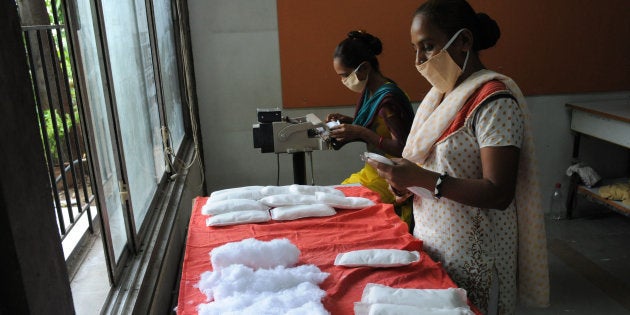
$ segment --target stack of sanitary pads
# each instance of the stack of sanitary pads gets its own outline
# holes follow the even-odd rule
[[[272,220],[292,220],[309,217],[316,217],[331,216],[337,213],[334,209],[361,209],[373,205],[374,201],[361,197],[347,197],[340,191],[332,187],[324,186],[293,185],[285,186],[249,186],[227,189],[213,192],[202,209],[202,214],[210,216],[205,223],[209,226],[220,226],[247,223],[257,223]]]

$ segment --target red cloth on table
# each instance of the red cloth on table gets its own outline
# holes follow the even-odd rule
[[[225,244],[253,237],[260,240],[267,241],[277,238],[287,238],[301,250],[298,265],[313,264],[331,275],[319,286],[328,293],[322,302],[325,308],[334,315],[353,314],[354,302],[359,302],[366,283],[376,283],[401,288],[447,288],[456,286],[441,266],[422,251],[422,243],[407,232],[407,226],[395,213],[392,204],[382,204],[377,194],[361,186],[338,187],[348,196],[366,197],[378,203],[376,205],[359,210],[338,210],[335,216],[316,218],[305,218],[292,221],[272,221],[256,224],[247,224],[219,227],[207,227],[205,221],[209,217],[201,214],[201,209],[208,197],[199,197],[195,199],[191,216],[180,285],[177,310],[177,314],[197,314],[197,305],[208,302],[205,295],[195,286],[199,282],[201,273],[212,270],[209,253],[214,248]],[[339,253],[355,250],[374,248],[388,248],[421,251],[420,262],[403,267],[389,268],[349,268],[334,266],[335,257]]]

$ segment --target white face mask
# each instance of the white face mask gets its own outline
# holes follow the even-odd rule
[[[430,84],[442,93],[446,93],[452,90],[457,80],[464,70],[465,70],[470,51],[468,51],[462,68],[459,67],[454,61],[447,50],[448,48],[457,37],[464,29],[461,29],[453,35],[453,36],[439,53],[433,56],[423,63],[415,66],[417,69]]]
[[[343,84],[349,89],[354,92],[359,93],[361,93],[364,89],[366,85],[368,79],[368,75],[364,80],[359,80],[356,73],[358,70],[363,64],[362,62],[353,72],[346,77],[341,78]]]

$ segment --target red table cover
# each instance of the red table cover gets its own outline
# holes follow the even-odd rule
[[[189,227],[180,285],[177,310],[177,314],[197,314],[197,305],[208,302],[205,295],[195,286],[199,282],[201,273],[212,270],[209,253],[214,248],[225,244],[253,237],[257,239],[267,241],[277,238],[287,238],[300,249],[301,253],[298,265],[313,264],[331,275],[319,286],[328,293],[322,302],[325,308],[332,314],[346,315],[353,314],[354,302],[359,302],[366,283],[376,283],[399,288],[447,288],[456,286],[441,266],[422,251],[422,243],[407,232],[407,226],[394,212],[392,205],[380,203],[379,195],[361,186],[337,187],[348,196],[366,197],[378,203],[376,205],[359,210],[338,210],[335,216],[316,218],[305,218],[292,221],[272,221],[255,224],[247,224],[219,227],[207,227],[205,221],[209,217],[201,214],[201,209],[208,197],[196,197],[193,207]],[[389,268],[349,268],[334,266],[335,257],[339,253],[355,250],[374,248],[388,248],[421,251],[420,262],[403,267]]]

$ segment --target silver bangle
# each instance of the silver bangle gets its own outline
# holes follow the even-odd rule
[[[442,197],[441,187],[444,181],[448,175],[447,172],[443,172],[445,173],[440,174],[436,182],[434,190],[434,197],[437,201],[438,200]]]

